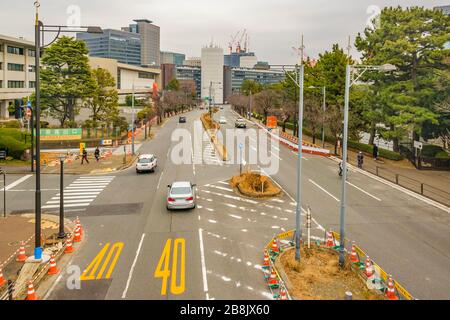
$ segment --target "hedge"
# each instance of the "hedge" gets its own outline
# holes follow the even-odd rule
[[[421,151],[421,155],[425,157],[429,157],[434,158],[432,157],[443,158],[447,158],[450,156],[449,155],[442,147],[434,145],[424,145]]]
[[[23,135],[20,131],[16,129],[6,128],[0,128],[0,148],[8,148],[8,155],[16,159],[21,159],[22,156],[25,150],[30,148],[30,139],[27,139],[27,143],[25,145]]]

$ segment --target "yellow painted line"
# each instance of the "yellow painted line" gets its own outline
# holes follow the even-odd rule
[[[170,255],[171,243],[172,239],[168,239],[165,245],[155,271],[154,273],[154,277],[161,278],[162,278],[161,293],[161,295],[166,295],[167,293],[167,280],[170,275],[169,265]]]
[[[179,238],[174,241],[173,261],[172,265],[171,288],[171,292],[176,295],[181,294],[185,291],[185,238]],[[178,263],[178,249],[179,245],[181,246],[180,272],[180,282],[177,286],[177,281],[178,275],[177,271]]]
[[[80,280],[85,281],[90,280],[109,279],[114,269],[123,247],[123,242],[118,242],[113,244],[110,249],[110,243],[106,243],[99,253],[96,256],[84,271],[80,277]],[[103,274],[115,250],[115,255],[113,260],[110,265],[107,274],[103,279]],[[97,269],[99,268],[100,264],[103,264],[100,270],[97,274]],[[103,262],[103,260],[107,252],[109,253]]]

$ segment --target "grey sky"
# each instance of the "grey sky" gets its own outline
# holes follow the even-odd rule
[[[369,6],[375,5],[381,8],[387,6],[419,6],[431,7],[450,4],[450,0],[430,0],[424,1],[402,0],[256,0],[87,0],[41,0],[41,20],[48,24],[66,24],[69,17],[67,10],[70,5],[77,5],[81,10],[81,25],[98,25],[104,28],[119,28],[127,25],[137,18],[147,18],[161,27],[161,50],[182,52],[189,56],[199,56],[201,47],[211,42],[212,37],[227,53],[230,36],[240,30],[246,28],[250,36],[250,49],[255,52],[259,60],[268,61],[273,64],[295,63],[298,59],[292,47],[299,46],[300,37],[303,32],[305,39],[306,53],[314,57],[319,53],[331,48],[332,43],[338,43],[345,47],[349,34],[353,39],[358,32],[362,32],[370,15],[367,11]],[[0,25],[0,34],[15,36],[22,36],[29,40],[33,39],[34,0],[1,0]]]

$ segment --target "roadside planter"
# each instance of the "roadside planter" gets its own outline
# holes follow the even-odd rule
[[[295,259],[295,244],[294,239],[295,229],[287,232],[274,236],[264,249],[263,270],[265,279],[274,299],[281,300],[307,299],[318,300],[344,300],[349,291],[355,300],[414,300],[413,296],[378,265],[368,257],[364,251],[353,243],[351,250],[346,250],[348,254],[347,262],[342,270],[338,265],[339,234],[335,232],[327,233],[326,241],[318,240],[312,243],[309,250],[305,244],[301,244],[302,260],[299,265]]]

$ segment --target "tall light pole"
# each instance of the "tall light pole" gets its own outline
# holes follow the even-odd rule
[[[38,0],[34,2],[36,11],[35,16],[35,64],[36,68],[35,75],[35,80],[36,84],[35,91],[36,101],[35,110],[36,132],[35,136],[36,142],[36,165],[35,172],[36,170],[35,206],[35,246],[33,260],[38,261],[42,261],[41,234],[41,200],[40,159],[40,59],[41,49],[53,43],[59,36],[61,32],[82,32],[85,28],[87,33],[103,33],[102,29],[98,27],[86,27],[72,28],[67,26],[51,25],[44,25],[39,19],[39,10],[40,4]],[[52,42],[46,45],[41,45],[41,36],[46,32],[56,33],[56,35]]]
[[[134,107],[135,93],[135,89],[134,80],[133,78],[132,87],[132,121],[131,125],[132,129],[132,154],[134,157],[135,153],[135,145],[134,128]]]
[[[343,148],[342,158],[343,170],[341,185],[340,215],[340,237],[339,260],[340,267],[343,267],[345,262],[345,223],[346,205],[347,163],[347,151],[348,129],[349,107],[350,91],[350,87],[357,82],[366,71],[374,71],[387,72],[394,71],[398,68],[390,64],[386,64],[381,66],[368,66],[360,65],[352,66],[347,63],[346,70],[345,95],[344,117]],[[352,71],[356,70],[358,69],[362,69],[357,78],[352,81],[351,79]]]

